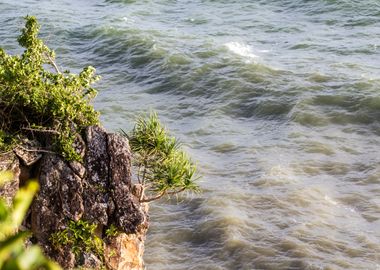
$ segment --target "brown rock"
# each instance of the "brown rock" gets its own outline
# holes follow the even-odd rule
[[[86,144],[82,137],[78,134],[75,139],[74,144],[73,146],[77,154],[78,153],[82,159],[85,155],[86,151]]]
[[[87,170],[88,176],[88,182],[94,185],[98,184],[105,188],[108,186],[108,179],[109,155],[107,147],[107,135],[106,131],[102,128],[97,126],[91,126],[86,129],[87,151],[85,157],[85,165]]]
[[[103,264],[94,254],[90,253],[83,253],[82,255],[81,253],[80,264],[81,269],[101,269],[101,268]]]
[[[65,247],[54,253],[55,254],[54,258],[57,263],[64,269],[73,269],[76,265],[76,261],[74,253],[67,247]]]
[[[124,137],[117,134],[109,134],[107,138],[108,150],[110,158],[110,162],[109,166],[110,170],[110,176],[112,180],[113,185],[123,186],[128,189],[132,188],[131,187],[131,154],[128,140]]]
[[[82,194],[83,192],[82,180],[78,177],[70,167],[60,156],[51,154],[46,154],[41,163],[39,180],[40,184],[40,191],[32,206],[32,229],[37,239],[43,243],[48,242],[50,234],[64,227],[67,219],[78,220],[82,217],[84,210]]]
[[[86,169],[80,162],[76,161],[73,161],[69,162],[69,164],[70,167],[77,176],[83,179],[85,175],[86,171]]]
[[[4,154],[0,156],[0,170],[12,170],[15,176],[14,180],[8,183],[4,188],[0,188],[0,195],[5,197],[10,201],[17,191],[20,184],[20,168],[24,169],[22,178],[37,177],[40,184],[40,190],[32,204],[30,214],[24,222],[25,227],[32,230],[34,237],[47,254],[57,261],[65,269],[72,269],[80,266],[86,268],[101,269],[103,261],[97,255],[86,251],[75,257],[69,246],[53,247],[50,241],[51,235],[66,228],[70,220],[77,221],[81,219],[90,223],[97,224],[96,235],[102,239],[105,229],[112,224],[116,226],[121,234],[108,240],[105,250],[105,260],[111,269],[122,269],[126,270],[143,269],[142,255],[144,248],[144,239],[148,224],[148,217],[146,205],[141,205],[138,198],[140,187],[132,188],[131,171],[131,153],[127,139],[117,134],[109,134],[101,127],[93,126],[86,129],[86,141],[78,136],[75,142],[75,149],[83,158],[83,162],[71,161],[65,161],[60,155],[44,153],[39,162],[21,152]]]
[[[25,139],[22,141],[22,145],[17,146],[14,150],[15,154],[17,155],[24,165],[29,166],[30,166],[37,162],[42,156],[42,154],[35,150],[40,148],[40,144],[36,141],[34,141]]]
[[[85,214],[84,218],[93,223],[106,225],[108,222],[108,214],[107,216],[108,202],[111,196],[107,193],[109,186],[109,155],[107,147],[107,133],[102,127],[92,126],[86,129],[87,151],[85,157],[85,164],[87,176],[85,179],[85,191],[84,189],[85,197]]]
[[[137,197],[132,194],[131,187],[131,154],[128,141],[127,139],[117,134],[110,134],[108,137],[108,151],[110,154],[110,185],[112,192],[112,198],[115,204],[114,223],[124,232],[129,233],[133,233],[137,231],[138,227],[144,220],[145,214],[140,209],[140,204]]]
[[[144,242],[145,234],[128,234],[122,233],[109,240],[109,242],[106,246],[105,250],[106,264],[108,268],[115,270],[140,270],[144,269],[144,265],[142,257],[144,250]]]

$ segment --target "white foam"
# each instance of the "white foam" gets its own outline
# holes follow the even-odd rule
[[[353,213],[357,212],[356,211],[353,207],[345,206],[341,205],[336,201],[332,199],[332,198],[327,195],[325,195],[324,199],[329,203],[332,205],[337,206],[339,208],[341,208],[349,211]]]
[[[122,17],[122,20],[126,22],[133,23],[135,23],[135,20],[127,17]]]
[[[329,203],[333,205],[338,205],[338,202],[337,202],[331,198],[329,196],[325,195],[324,199]]]
[[[253,59],[259,57],[253,53],[253,51],[252,47],[246,44],[238,42],[229,42],[225,44],[224,44],[230,51],[236,54],[246,58],[245,60],[250,63]]]

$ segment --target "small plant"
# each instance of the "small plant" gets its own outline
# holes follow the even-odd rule
[[[140,198],[140,202],[148,202],[159,199],[166,195],[172,195],[187,190],[198,191],[199,189],[195,182],[196,167],[184,151],[180,149],[181,145],[175,138],[170,136],[166,130],[161,124],[156,113],[152,113],[147,117],[140,117],[131,133],[127,135],[123,130],[123,134],[128,137],[134,157],[133,161],[137,172],[137,181],[142,187]]]
[[[66,229],[57,232],[51,235],[50,240],[53,246],[57,249],[61,248],[65,246],[69,246],[72,251],[77,257],[81,254],[85,252],[94,254],[103,261],[104,257],[104,250],[103,243],[102,239],[95,235],[95,231],[97,227],[97,224],[92,224],[86,221],[80,220],[78,221],[69,221]]]
[[[93,67],[87,67],[78,75],[72,74],[68,71],[61,72],[54,61],[55,54],[38,38],[39,26],[35,17],[27,16],[25,27],[18,39],[19,44],[25,48],[24,54],[12,56],[7,54],[0,47],[0,151],[7,151],[19,138],[26,137],[38,138],[41,133],[48,137],[46,145],[50,145],[53,141],[55,151],[59,153],[68,160],[80,160],[79,154],[75,152],[73,145],[76,139],[77,134],[82,132],[85,127],[98,123],[98,114],[90,103],[97,93],[91,85],[99,79]]]
[[[17,142],[15,138],[11,136],[10,136],[4,132],[5,131],[0,130],[0,151],[6,152],[11,151],[16,144]]]
[[[119,232],[117,228],[114,224],[111,224],[109,228],[107,228],[105,232],[107,238],[108,237],[112,237],[116,236]]]
[[[13,204],[11,206],[7,206],[6,202],[0,197],[0,269],[5,270],[35,270],[39,269],[54,270],[60,270],[61,268],[55,263],[46,258],[39,246],[33,245],[27,248],[25,246],[25,242],[30,234],[24,231],[19,231],[19,227],[21,224],[32,201],[34,196],[38,189],[38,183],[35,181],[29,181],[25,187],[19,189],[13,200]],[[12,179],[12,175],[10,173],[0,172],[0,186],[11,179]]]

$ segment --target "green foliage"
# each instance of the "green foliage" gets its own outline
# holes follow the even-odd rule
[[[2,130],[0,128],[0,151],[8,152],[9,151],[13,149],[13,148],[16,144],[17,140],[13,137],[9,135]]]
[[[13,175],[11,172],[7,171],[0,171],[0,187],[4,185],[4,184],[12,179]]]
[[[35,17],[27,16],[25,27],[18,39],[19,44],[26,49],[21,56],[13,56],[6,54],[0,47],[0,151],[4,151],[9,143],[6,136],[31,136],[40,132],[50,136],[55,146],[55,150],[69,160],[80,160],[80,156],[74,151],[73,144],[77,134],[83,131],[86,126],[98,124],[98,114],[90,103],[97,93],[91,85],[100,78],[95,75],[95,68],[86,66],[79,75],[71,74],[67,71],[61,73],[54,61],[54,52],[48,48],[38,36],[39,26]]]
[[[134,164],[137,169],[137,177],[140,184],[142,184],[144,190],[141,195],[140,199],[143,203],[158,199],[165,195],[171,195],[186,190],[198,191],[198,186],[194,183],[195,179],[196,167],[187,155],[180,149],[181,145],[174,137],[170,136],[166,130],[161,124],[156,113],[152,113],[147,117],[140,117],[130,135],[123,132],[129,139],[131,149],[134,155]],[[144,192],[150,197],[144,198]]]
[[[104,244],[101,238],[97,237],[95,233],[97,226],[96,224],[92,224],[86,221],[80,220],[76,222],[74,221],[68,221],[68,227],[61,231],[52,234],[50,240],[54,247],[58,249],[68,245],[70,248],[77,257],[84,252],[90,252],[94,254],[99,258],[103,260],[104,256]]]
[[[13,204],[11,206],[7,206],[6,202],[0,198],[0,270],[26,270],[43,269],[58,270],[61,268],[53,262],[49,260],[44,256],[40,247],[33,245],[29,248],[25,248],[25,242],[29,235],[29,232],[17,231],[22,222],[31,203],[34,196],[38,189],[38,183],[35,181],[29,181],[25,187],[20,188],[13,200]],[[0,186],[9,180],[13,178],[10,173],[0,172]]]
[[[107,238],[108,237],[112,237],[116,236],[119,232],[117,228],[114,224],[111,224],[109,228],[107,228],[105,232]]]

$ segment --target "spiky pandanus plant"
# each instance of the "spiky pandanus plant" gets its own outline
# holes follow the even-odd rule
[[[196,175],[196,167],[187,154],[181,149],[181,145],[177,139],[169,135],[168,131],[162,126],[156,113],[152,113],[147,117],[139,117],[131,133],[127,134],[123,130],[123,134],[128,137],[133,155],[133,161],[136,172],[138,183],[142,185],[142,190],[140,194],[140,202],[149,202],[157,200],[166,195],[170,196],[186,190],[198,192],[199,188],[195,181],[198,177]]]

